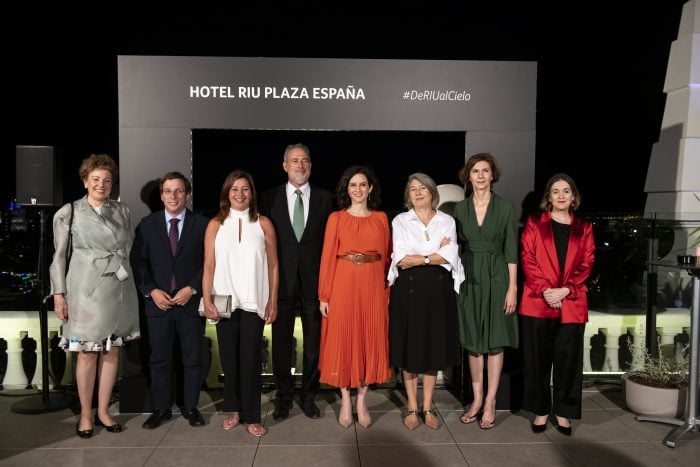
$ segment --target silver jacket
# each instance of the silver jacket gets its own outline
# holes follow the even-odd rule
[[[139,333],[138,304],[136,290],[129,260],[129,254],[133,240],[129,209],[125,204],[112,200],[105,201],[99,214],[88,204],[86,196],[73,203],[72,236],[72,251],[67,276],[66,271],[66,251],[69,241],[70,204],[66,204],[57,211],[53,220],[53,226],[55,253],[49,271],[51,283],[51,294],[64,293],[68,306],[68,321],[63,326],[63,338],[76,341],[99,342],[113,335],[124,338],[136,337]]]

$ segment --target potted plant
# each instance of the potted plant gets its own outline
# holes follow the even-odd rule
[[[633,359],[633,368],[622,376],[625,383],[625,394],[627,406],[638,415],[671,418],[683,416],[686,404],[689,369],[689,359],[688,344],[682,347],[678,344],[675,356],[665,355],[659,340],[659,356],[653,356],[646,348],[633,345],[632,341],[628,338],[628,346]]]

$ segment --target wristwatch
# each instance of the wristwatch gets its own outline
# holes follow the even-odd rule
[[[198,292],[194,287],[190,286],[189,287],[191,290],[192,296],[197,295]]]
[[[424,256],[424,265],[428,265],[430,264],[430,260],[429,256],[425,255],[427,256]]]

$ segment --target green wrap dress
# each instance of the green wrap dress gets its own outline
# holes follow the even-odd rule
[[[472,195],[455,205],[454,213],[457,223],[457,230],[461,260],[465,270],[466,279],[462,284],[458,299],[460,341],[463,348],[476,353],[499,352],[505,347],[518,348],[517,314],[504,315],[504,304],[509,282],[508,263],[517,264],[517,229],[513,204],[493,192],[482,225],[478,225]]]

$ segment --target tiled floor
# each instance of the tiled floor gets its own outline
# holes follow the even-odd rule
[[[495,429],[487,431],[480,430],[477,424],[463,425],[458,421],[462,410],[461,403],[445,390],[438,391],[434,400],[445,424],[436,432],[422,425],[412,433],[403,427],[399,416],[405,399],[400,391],[382,389],[371,392],[368,400],[373,422],[367,430],[356,424],[345,430],[337,423],[338,397],[335,392],[323,391],[318,400],[323,415],[317,420],[306,419],[296,404],[289,419],[277,423],[272,418],[271,393],[263,395],[263,419],[270,432],[261,439],[252,438],[241,426],[227,432],[220,427],[225,415],[216,411],[221,402],[221,391],[203,392],[200,408],[208,424],[203,428],[193,428],[179,415],[155,430],[145,430],[140,427],[147,415],[122,413],[117,419],[126,427],[124,433],[114,434],[98,429],[91,439],[78,439],[74,433],[76,418],[70,410],[40,415],[18,415],[9,409],[19,398],[0,394],[0,465],[105,466],[137,466],[141,465],[210,467],[227,465],[254,466],[391,466],[523,466],[643,466],[700,465],[700,433],[690,433],[675,450],[664,446],[661,441],[672,428],[667,425],[637,422],[624,407],[619,387],[610,385],[584,390],[583,420],[574,422],[574,435],[567,439],[550,426],[544,434],[531,434],[527,413],[498,412]]]

